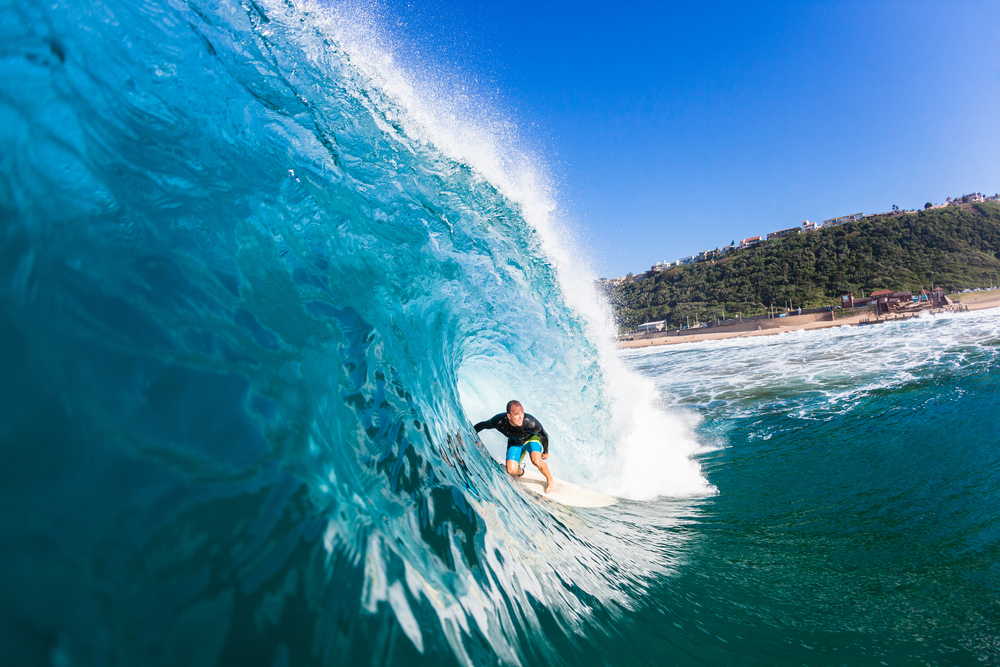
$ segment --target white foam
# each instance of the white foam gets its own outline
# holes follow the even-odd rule
[[[900,386],[947,367],[959,368],[975,359],[984,360],[1000,353],[993,342],[1000,336],[1000,309],[968,313],[941,315],[866,327],[847,327],[769,336],[656,347],[621,355],[630,364],[642,363],[656,382],[660,392],[680,405],[706,405],[713,401],[733,401],[744,405],[742,417],[759,411],[788,410],[805,419],[826,419],[851,410],[859,399],[874,392]]]

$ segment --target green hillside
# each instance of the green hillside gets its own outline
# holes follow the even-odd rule
[[[850,292],[858,296],[876,290],[915,291],[941,285],[950,291],[996,284],[1000,278],[1000,204],[978,203],[870,219],[771,241],[758,247],[734,251],[721,259],[700,262],[632,279],[610,288],[609,294],[622,329],[631,329],[643,322],[667,319],[672,327],[690,320],[713,321],[723,316],[763,314],[771,304],[780,309],[788,301],[797,309],[840,304],[840,296]]]

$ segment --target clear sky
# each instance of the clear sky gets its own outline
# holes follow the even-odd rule
[[[647,270],[651,265],[768,232],[843,215],[918,207],[975,191],[992,194],[1000,190],[1000,1],[897,2],[619,2],[488,0],[385,0],[380,4],[389,25],[420,53],[415,59],[481,86],[480,96],[517,124],[525,141],[544,159],[557,184],[559,207],[593,257],[597,274],[608,278]]]

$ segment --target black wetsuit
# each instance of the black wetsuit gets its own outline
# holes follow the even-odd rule
[[[536,434],[540,437],[544,453],[548,453],[548,435],[538,420],[525,412],[521,427],[510,424],[506,413],[501,413],[488,420],[475,424],[474,428],[477,433],[485,429],[495,429],[508,438],[507,447],[520,446],[531,436]]]

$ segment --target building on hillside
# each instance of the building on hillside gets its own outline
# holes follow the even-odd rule
[[[957,205],[965,203],[974,203],[988,201],[988,198],[978,192],[974,192],[953,199],[949,197],[947,201],[949,205]]]
[[[743,249],[753,247],[760,244],[762,240],[761,236],[749,237],[751,238],[744,239],[739,243],[738,248]]]
[[[662,331],[667,321],[663,320],[661,321],[643,323],[637,327],[637,332],[642,333],[649,333]]]
[[[1000,202],[1000,193],[985,198],[985,201],[992,202]]]
[[[818,222],[811,222],[808,220],[802,221],[802,231],[807,232],[815,231],[823,226],[823,224]]]
[[[858,213],[826,220],[823,222],[823,226],[834,226],[862,220],[865,217],[863,213]]]
[[[789,228],[773,232],[767,234],[767,240],[769,241],[786,237],[790,235],[799,233],[801,231],[798,227]]]
[[[697,260],[697,256],[688,256],[678,260],[678,265],[687,265],[692,263]]]

